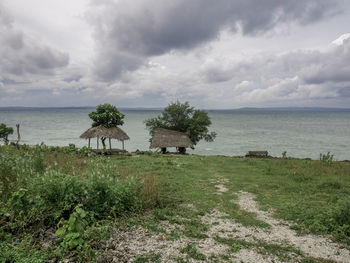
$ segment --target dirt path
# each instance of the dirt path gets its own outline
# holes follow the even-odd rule
[[[348,250],[333,242],[328,237],[311,235],[298,236],[296,232],[290,229],[290,225],[286,222],[272,217],[272,213],[260,210],[255,200],[255,196],[250,193],[241,191],[237,193],[238,197],[237,203],[243,210],[257,214],[257,218],[269,224],[271,228],[246,227],[232,219],[226,214],[214,209],[209,213],[200,217],[201,222],[207,226],[206,236],[199,239],[190,238],[183,234],[176,238],[169,238],[174,229],[183,230],[183,226],[170,224],[166,219],[159,224],[166,233],[153,232],[136,226],[123,231],[115,231],[101,252],[98,262],[133,262],[137,259],[141,262],[239,262],[250,263],[265,262],[269,263],[294,262],[300,262],[308,256],[316,259],[329,260],[326,262],[350,262],[350,255]],[[221,180],[216,186],[218,195],[228,191]],[[188,208],[196,208],[191,204],[187,204]]]
[[[316,235],[308,235],[298,236],[296,232],[292,230],[287,222],[282,220],[273,218],[272,213],[259,210],[257,203],[254,200],[254,195],[241,191],[239,193],[239,199],[238,203],[242,209],[251,212],[256,213],[257,218],[271,225],[272,228],[270,232],[261,232],[255,235],[255,238],[264,240],[270,243],[276,243],[278,244],[286,242],[291,245],[299,249],[307,255],[315,258],[319,258],[337,261],[338,262],[350,262],[350,256],[349,251],[341,247],[340,245],[333,242],[327,237]]]

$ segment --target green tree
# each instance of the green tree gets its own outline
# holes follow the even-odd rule
[[[154,131],[157,128],[163,128],[183,132],[188,132],[191,140],[195,145],[201,140],[203,139],[209,142],[213,141],[216,136],[216,132],[209,132],[208,128],[211,124],[211,120],[206,111],[196,109],[190,106],[188,102],[182,103],[178,101],[170,104],[166,107],[160,115],[154,118],[147,119],[144,123],[152,136]],[[180,149],[179,150],[184,153],[185,149]]]
[[[89,113],[89,117],[93,120],[92,127],[95,127],[101,125],[107,128],[117,127],[119,125],[123,125],[124,123],[123,119],[125,115],[118,111],[118,109],[114,106],[110,104],[101,104],[96,107],[96,111],[94,112]],[[101,140],[104,148],[106,148],[105,143],[106,138],[101,136]]]
[[[0,126],[0,139],[4,139],[3,140],[6,146],[7,144],[8,146],[9,139],[8,141],[8,136],[11,134],[13,134],[13,128],[9,127],[8,127],[3,123],[1,123]]]

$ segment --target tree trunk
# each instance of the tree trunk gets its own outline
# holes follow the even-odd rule
[[[7,146],[9,142],[8,137],[7,135],[4,139],[5,146],[6,144]]]
[[[101,141],[103,146],[103,149],[106,150],[106,146],[105,142],[106,138],[105,137],[101,137]]]
[[[16,124],[17,132],[17,136],[18,136],[17,141],[16,145],[17,143],[17,147],[18,146],[21,139],[20,133],[19,130],[20,124]]]

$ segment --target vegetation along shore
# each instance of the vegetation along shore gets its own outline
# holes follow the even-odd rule
[[[349,262],[350,226],[350,162],[335,162],[330,159],[312,160],[303,160],[287,158],[236,158],[217,156],[177,155],[163,155],[158,153],[144,152],[114,156],[103,156],[94,154],[86,147],[78,150],[73,147],[49,147],[42,144],[32,147],[0,146],[0,262],[7,262],[258,262]]]

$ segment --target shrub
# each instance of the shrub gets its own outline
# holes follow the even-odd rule
[[[107,178],[100,176],[92,175],[85,178],[80,178],[62,173],[51,169],[46,171],[44,175],[34,179],[27,189],[22,189],[13,193],[8,205],[12,214],[16,215],[15,222],[24,227],[33,223],[38,222],[47,227],[54,227],[61,218],[68,219],[76,206],[81,204],[83,209],[90,213],[93,219],[102,219],[108,216],[118,216],[127,211],[132,211],[140,207],[140,203],[138,195],[139,183],[132,178],[127,178],[122,182],[117,179]]]
[[[83,147],[78,150],[78,154],[80,154],[82,156],[91,156],[93,153],[91,149],[85,146]]]
[[[333,160],[334,155],[331,155],[330,152],[327,152],[327,154],[324,154],[320,153],[320,160],[321,162],[329,165],[330,164],[334,161]]]
[[[13,128],[11,127],[7,127],[4,123],[0,123],[0,139],[4,139],[3,140],[6,146],[9,143],[8,136],[12,134],[13,134]]]
[[[41,173],[44,171],[45,167],[42,155],[37,151],[35,151],[35,154],[30,154],[26,152],[20,152],[19,154],[15,154],[9,147],[2,147],[0,154],[0,180],[2,187],[2,194],[0,198],[7,200],[10,196],[12,192],[16,191],[21,188],[25,188],[28,183],[38,174],[36,173]]]

